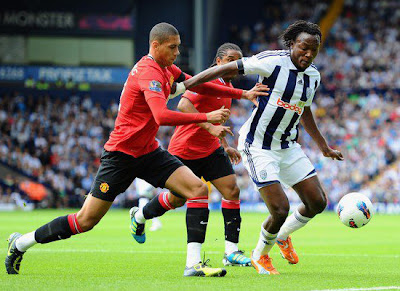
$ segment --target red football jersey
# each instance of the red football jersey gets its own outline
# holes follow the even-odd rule
[[[182,72],[177,66],[173,65],[169,67],[162,68],[156,63],[152,57],[148,55],[143,57],[132,69],[127,79],[121,94],[118,116],[117,116],[114,129],[104,147],[108,151],[120,151],[133,156],[138,157],[156,150],[159,145],[155,138],[159,127],[155,119],[148,103],[149,99],[156,98],[164,98],[166,103],[173,82],[181,76]]]
[[[195,124],[188,124],[186,125],[177,126],[170,142],[168,150],[170,153],[186,160],[191,160],[203,158],[208,156],[221,146],[220,141],[217,137],[212,136],[209,132]],[[231,105],[231,99],[218,97],[217,98],[208,96],[209,95],[198,94],[187,90],[183,97],[189,99],[198,111],[206,113],[219,109],[223,106],[226,108],[230,109]],[[233,88],[232,83],[227,83],[221,78],[219,78],[211,82],[220,85],[224,85]]]

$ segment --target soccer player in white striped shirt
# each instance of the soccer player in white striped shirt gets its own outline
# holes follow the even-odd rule
[[[259,274],[280,274],[272,265],[271,258],[267,255],[276,241],[280,248],[281,254],[292,264],[296,264],[299,259],[291,243],[290,234],[304,226],[316,215],[324,210],[327,204],[327,198],[316,175],[314,167],[297,142],[299,122],[300,122],[316,143],[324,156],[337,160],[343,160],[342,152],[330,148],[317,126],[310,108],[315,92],[320,83],[320,74],[312,62],[318,53],[321,41],[321,32],[319,26],[313,23],[299,20],[288,27],[280,37],[289,50],[285,51],[266,51],[252,57],[243,59],[236,62],[209,69],[189,80],[194,84],[235,72],[245,74],[259,74],[259,82],[268,85],[271,91],[268,98],[259,98],[259,103],[241,129],[238,148],[241,153],[244,164],[269,210],[270,215],[262,224],[260,236],[258,243],[252,254],[252,263]],[[290,204],[281,184],[292,187],[301,198],[302,204],[288,217]]]

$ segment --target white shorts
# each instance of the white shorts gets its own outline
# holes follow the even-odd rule
[[[290,187],[308,178],[316,175],[315,169],[309,159],[298,144],[286,149],[274,150],[266,150],[253,147],[246,142],[244,148],[239,151],[242,157],[243,162],[250,176],[258,189],[274,183],[281,183],[286,187]]]

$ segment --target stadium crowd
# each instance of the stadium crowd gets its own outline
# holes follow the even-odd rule
[[[89,95],[82,99],[73,96],[67,100],[53,99],[46,95],[36,99],[16,94],[12,96],[2,96],[0,104],[0,149],[1,161],[17,168],[38,181],[50,185],[58,201],[58,207],[71,205],[89,191],[98,166],[102,148],[112,128],[118,107],[114,101],[105,110],[92,102]],[[378,94],[372,90],[367,94],[348,94],[338,91],[334,98],[328,95],[320,94],[313,104],[313,110],[320,128],[329,141],[330,145],[341,149],[346,159],[344,162],[331,161],[323,157],[305,131],[301,131],[300,142],[305,146],[306,152],[315,165],[321,180],[332,202],[336,202],[345,193],[362,189],[378,176],[383,175],[376,182],[380,191],[372,191],[368,193],[375,202],[397,202],[399,186],[391,181],[395,179],[399,164],[387,168],[400,157],[400,95],[394,91],[388,91],[384,94]],[[249,102],[234,102],[229,123],[236,135],[228,141],[233,147],[237,145],[237,132],[250,113]],[[244,201],[257,202],[260,198],[244,168],[241,164],[235,167],[242,192],[241,196]],[[174,127],[161,127],[158,137],[162,145],[167,148]],[[289,190],[289,195],[292,201],[297,201],[297,196]],[[212,194],[212,200],[219,200],[220,196]],[[135,189],[129,189],[132,198]]]

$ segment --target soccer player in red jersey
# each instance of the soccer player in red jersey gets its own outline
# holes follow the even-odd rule
[[[201,180],[197,177],[175,157],[159,147],[155,137],[160,125],[178,125],[203,122],[224,122],[229,116],[229,109],[221,109],[208,113],[184,113],[167,110],[166,103],[171,90],[171,86],[174,81],[183,81],[190,76],[184,74],[173,62],[179,54],[180,37],[175,27],[166,23],[161,23],[154,26],[150,33],[150,48],[149,55],[143,57],[133,68],[128,77],[121,95],[119,110],[114,129],[104,147],[99,168],[90,192],[83,206],[77,213],[59,217],[32,232],[22,235],[18,233],[11,234],[9,238],[8,251],[5,262],[7,274],[18,274],[22,258],[25,251],[37,243],[43,244],[63,239],[91,230],[109,210],[116,196],[125,191],[136,177],[144,179],[155,187],[165,187],[189,199],[206,196],[208,189]],[[259,86],[250,91],[245,91],[216,85],[211,83],[207,83],[192,89],[200,93],[208,92],[212,96],[225,96],[231,98],[243,98],[254,100],[257,95],[269,95],[265,91],[267,86]],[[164,204],[164,197],[158,197],[146,205],[140,215],[142,219],[150,219],[157,216],[161,216],[168,208],[168,204]],[[140,241],[145,239],[144,226],[133,218],[131,226],[132,233]],[[223,276],[227,272],[222,269],[210,269],[207,275],[214,276]],[[190,88],[189,84],[184,86]]]
[[[241,160],[240,152],[228,145],[224,137],[227,131],[226,127],[219,124],[200,123],[177,126],[169,145],[168,151],[179,159],[195,173],[198,177],[202,177],[213,184],[223,196],[221,204],[225,229],[225,255],[223,259],[224,265],[245,266],[251,266],[251,260],[244,256],[243,252],[238,249],[239,236],[241,221],[240,210],[239,189],[231,162],[238,164]],[[187,241],[187,250],[186,273],[190,274],[191,267],[201,262],[201,245],[204,243],[209,214],[208,203],[208,196],[188,200],[186,219],[188,236]],[[193,113],[202,112],[210,112],[223,106],[230,109],[231,105],[231,99],[223,98],[214,98],[205,94],[199,94],[187,91],[180,100],[178,107],[181,111]],[[213,65],[222,65],[242,58],[242,51],[237,45],[230,43],[225,43],[218,48]],[[232,75],[227,75],[212,82],[229,87],[233,87],[231,83]],[[171,204],[176,207],[184,203],[185,199],[176,198]]]

